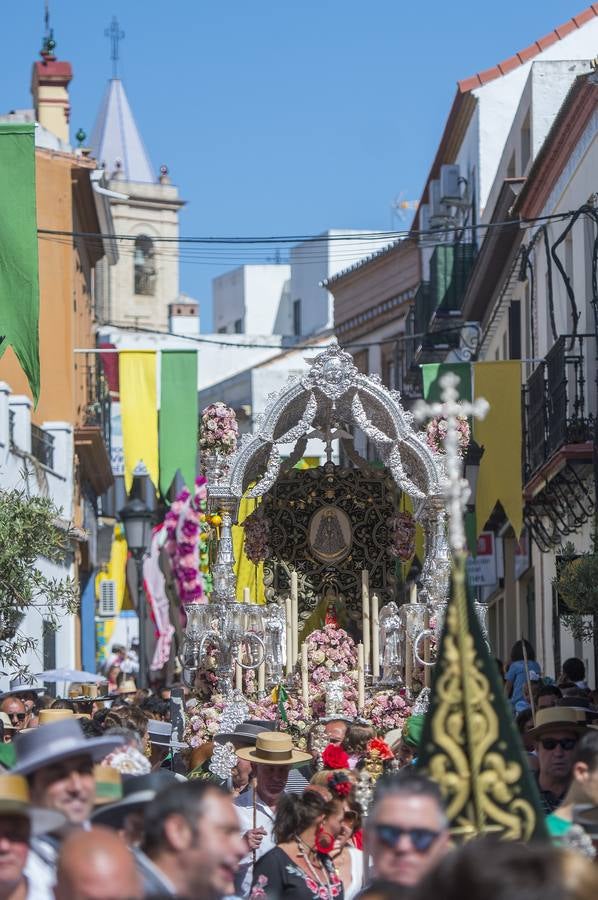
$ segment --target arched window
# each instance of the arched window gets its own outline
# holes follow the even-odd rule
[[[141,235],[135,239],[134,266],[134,293],[140,295],[153,295],[155,292],[156,272],[153,241],[148,235]]]

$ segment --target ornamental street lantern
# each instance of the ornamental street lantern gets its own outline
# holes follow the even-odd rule
[[[152,512],[142,500],[136,498],[128,501],[120,511],[119,515],[124,527],[126,540],[136,565],[137,583],[137,609],[139,624],[139,688],[146,688],[148,683],[147,620],[147,604],[143,586],[143,574],[142,567],[144,557],[150,545],[152,526]]]

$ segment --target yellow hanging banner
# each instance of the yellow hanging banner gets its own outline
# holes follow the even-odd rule
[[[235,573],[237,580],[237,600],[243,600],[243,587],[249,587],[252,601],[261,605],[266,603],[263,575],[263,563],[255,564],[246,555],[244,545],[244,529],[243,524],[245,520],[257,507],[258,501],[245,495],[240,501],[238,517],[238,524],[232,527],[233,548],[235,559]]]
[[[494,361],[474,363],[474,398],[486,398],[490,406],[489,412],[484,420],[474,420],[474,439],[484,449],[478,477],[476,503],[476,514],[478,534],[483,530],[497,502],[500,502],[517,538],[519,538],[523,524],[522,443],[521,410],[521,361]]]
[[[157,391],[156,352],[120,351],[119,356],[120,399],[126,491],[130,490],[135,468],[140,462],[144,464],[152,482],[157,488],[159,474]]]

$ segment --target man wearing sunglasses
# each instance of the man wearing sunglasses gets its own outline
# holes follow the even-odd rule
[[[536,775],[542,804],[547,815],[551,813],[562,803],[570,784],[573,763],[576,747],[580,738],[588,729],[584,713],[568,707],[552,707],[537,710],[535,727],[528,732],[528,736],[535,742],[539,765],[539,769]]]
[[[433,782],[409,768],[394,775],[384,776],[378,781],[366,827],[366,851],[371,854],[374,883],[365,888],[368,895],[376,883],[396,886],[395,896],[400,897],[407,894],[439,860],[447,851],[449,840],[448,826],[439,789]]]
[[[4,699],[0,705],[0,711],[6,713],[17,732],[29,727],[30,716],[23,702],[18,697],[10,696]]]

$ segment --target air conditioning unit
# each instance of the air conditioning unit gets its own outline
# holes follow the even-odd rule
[[[117,608],[116,583],[113,579],[105,579],[100,584],[100,588],[98,606],[98,616],[106,618],[113,618],[116,616]]]
[[[440,175],[440,199],[442,203],[450,206],[459,205],[461,201],[461,192],[460,169],[459,165],[455,164],[445,164],[441,166]]]
[[[445,226],[450,217],[450,206],[442,202],[441,195],[440,184],[440,180],[434,180],[430,182],[428,196],[430,210],[429,214],[430,218],[430,224],[431,228],[436,228]]]

